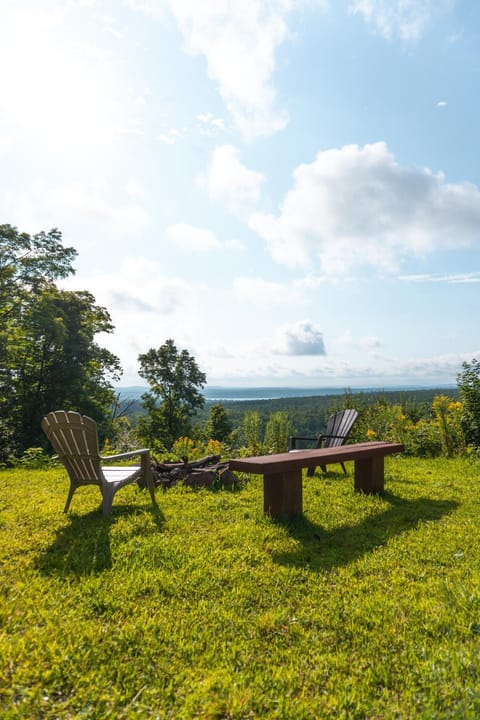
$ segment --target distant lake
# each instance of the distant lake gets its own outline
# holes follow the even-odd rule
[[[212,386],[204,388],[203,393],[207,403],[247,401],[248,400],[265,400],[285,398],[338,395],[342,395],[346,392],[353,393],[390,392],[422,390],[428,389],[435,386],[405,385],[404,386],[366,387],[355,388],[345,387],[308,388],[288,387],[232,387]],[[144,393],[148,391],[147,387],[139,386],[117,387],[115,392],[120,393],[122,400],[137,399]],[[437,389],[447,389],[457,387],[453,385],[441,385]]]

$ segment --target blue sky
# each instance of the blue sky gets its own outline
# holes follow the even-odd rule
[[[88,290],[110,311],[116,331],[99,340],[122,359],[124,385],[137,384],[138,355],[170,338],[193,353],[211,385],[375,386],[453,383],[462,363],[480,354],[479,296],[480,268],[480,2],[467,0],[0,0],[0,219],[30,233],[59,227],[66,243],[77,248],[76,275],[65,285]]]

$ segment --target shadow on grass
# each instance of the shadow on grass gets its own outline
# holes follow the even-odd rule
[[[415,500],[408,500],[384,491],[382,498],[391,504],[384,512],[365,518],[360,524],[338,527],[328,531],[304,517],[294,521],[284,524],[293,538],[300,542],[301,546],[294,552],[273,555],[273,559],[279,564],[300,566],[308,563],[312,567],[321,570],[327,570],[347,564],[378,547],[386,544],[391,538],[414,528],[421,522],[437,520],[454,510],[459,503],[452,501],[444,501],[422,498]]]
[[[84,515],[70,515],[71,522],[67,526],[60,528],[54,541],[36,560],[35,565],[40,572],[45,575],[67,576],[68,575],[81,576],[98,574],[112,567],[112,561],[110,545],[110,529],[120,518],[138,515],[140,508],[134,505],[124,506],[113,506],[110,517],[104,518],[101,508]],[[156,507],[149,510],[158,529],[161,529],[164,523],[164,516],[160,509]]]

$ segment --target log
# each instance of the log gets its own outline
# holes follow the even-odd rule
[[[218,463],[220,459],[220,455],[209,455],[195,461],[188,462],[188,459],[182,462],[173,462],[161,463],[155,460],[153,464],[157,471],[162,472],[169,472],[175,469],[191,470],[191,469],[204,467],[204,466]]]

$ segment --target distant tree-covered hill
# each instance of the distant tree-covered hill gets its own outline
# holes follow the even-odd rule
[[[227,411],[234,428],[241,426],[246,412],[258,412],[261,418],[263,431],[271,413],[280,411],[288,413],[297,434],[317,434],[324,428],[329,415],[342,408],[353,407],[359,410],[367,405],[382,402],[389,404],[400,404],[415,419],[428,416],[431,411],[431,403],[436,395],[445,394],[456,400],[459,395],[458,388],[433,388],[412,390],[345,392],[341,394],[304,397],[295,397],[261,400],[249,400],[221,403]],[[200,424],[205,422],[209,414],[209,404],[196,414],[195,421]]]
[[[259,412],[263,432],[271,412],[287,412],[293,424],[296,434],[318,434],[325,426],[328,416],[339,409],[353,407],[359,410],[368,405],[380,402],[388,404],[400,404],[413,419],[430,416],[433,398],[437,395],[444,394],[456,400],[459,396],[458,387],[414,389],[347,391],[335,394],[234,401],[226,399],[220,403],[226,410],[234,429],[242,426],[245,414],[251,412]],[[140,397],[145,388],[126,388],[126,393],[120,392],[120,410],[135,424],[136,418],[144,412]],[[204,425],[208,419],[212,402],[207,401],[206,405],[195,414],[194,421],[195,426]]]

